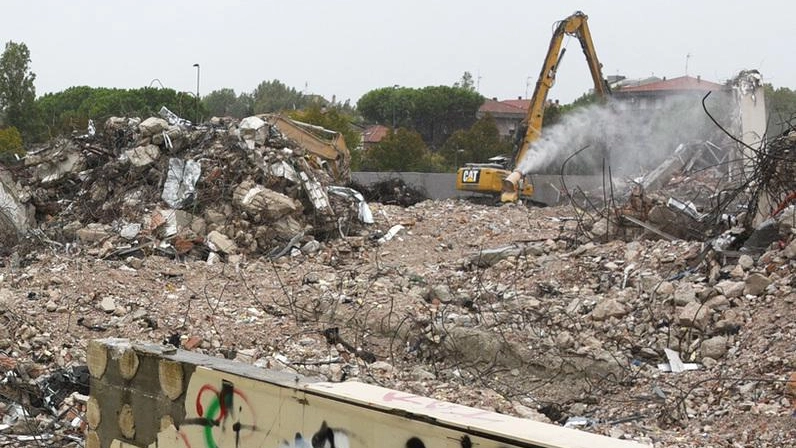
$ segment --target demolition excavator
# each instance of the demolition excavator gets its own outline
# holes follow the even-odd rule
[[[594,85],[594,93],[601,98],[605,98],[610,92],[607,84],[603,78],[600,63],[597,57],[587,22],[588,16],[578,11],[570,16],[556,23],[552,38],[530,104],[527,115],[522,124],[526,129],[524,133],[520,132],[522,138],[511,164],[489,163],[470,163],[458,169],[456,185],[457,190],[496,195],[500,195],[501,202],[515,202],[520,199],[530,199],[534,190],[529,174],[520,172],[518,168],[531,146],[541,135],[545,107],[549,90],[553,86],[558,68],[566,52],[566,48],[561,48],[565,36],[573,36],[578,39],[585,55]]]

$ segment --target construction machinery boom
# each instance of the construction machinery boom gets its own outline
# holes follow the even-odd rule
[[[609,89],[602,76],[601,65],[597,57],[588,24],[588,17],[580,10],[570,16],[556,23],[552,38],[534,91],[524,124],[526,130],[513,160],[513,165],[507,169],[487,164],[469,164],[457,171],[457,189],[482,193],[500,194],[501,202],[514,202],[521,198],[529,198],[533,193],[533,187],[529,177],[518,170],[520,163],[525,157],[532,144],[540,137],[548,93],[554,84],[557,71],[567,48],[561,48],[565,36],[573,36],[578,39],[587,61],[594,85],[594,93],[604,99],[609,93]]]

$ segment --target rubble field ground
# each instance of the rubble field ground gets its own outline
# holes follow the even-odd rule
[[[90,339],[112,337],[176,345],[188,350],[331,381],[358,380],[434,398],[663,447],[783,447],[796,441],[796,289],[796,242],[792,241],[793,208],[777,219],[780,234],[761,251],[721,250],[706,241],[660,238],[654,231],[616,238],[587,232],[572,205],[538,208],[515,204],[496,207],[455,200],[428,200],[405,206],[370,202],[368,211],[352,192],[309,196],[333,184],[323,165],[261,123],[246,132],[236,123],[218,122],[216,127],[181,131],[178,125],[160,122],[157,132],[128,121],[115,121],[104,137],[83,137],[54,143],[15,174],[15,197],[37,224],[4,249],[0,302],[0,415],[0,445],[82,446],[86,389],[85,350]]]

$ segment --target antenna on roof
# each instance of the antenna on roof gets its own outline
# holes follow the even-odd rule
[[[689,60],[692,56],[689,51],[686,56],[685,69],[685,76],[688,76],[688,64]]]
[[[529,91],[530,86],[532,82],[532,76],[528,76],[526,79],[526,86],[525,95],[525,99],[528,99]]]

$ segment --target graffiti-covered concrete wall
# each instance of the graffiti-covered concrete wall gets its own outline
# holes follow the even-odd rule
[[[155,345],[137,345],[121,338],[91,341],[88,351],[88,361],[91,374],[91,395],[87,408],[88,430],[86,448],[211,448],[244,447],[285,448],[413,448],[608,447],[641,447],[634,443],[481,410],[357,382],[334,383],[314,382],[299,376],[253,368],[247,365]]]

